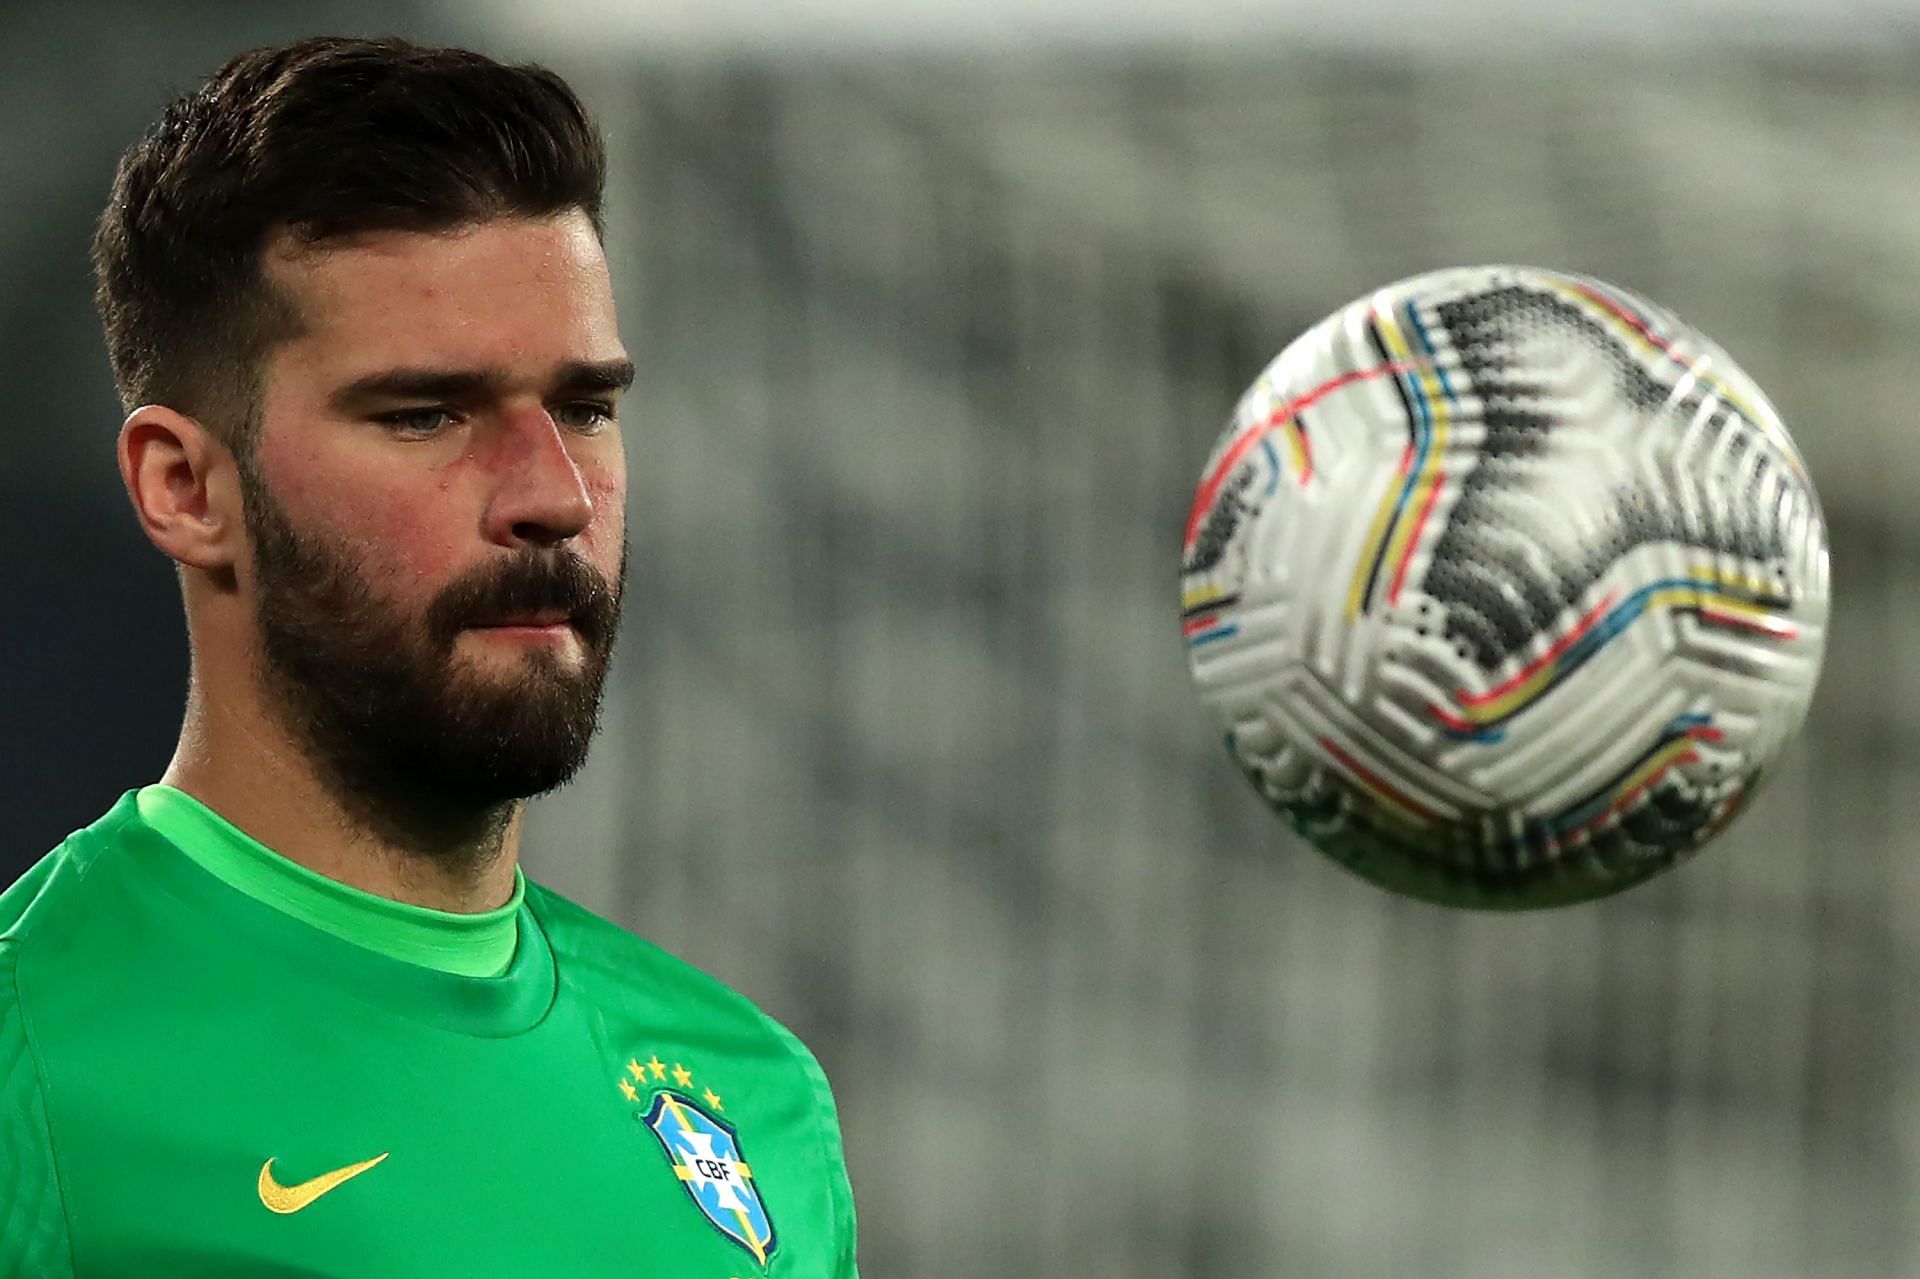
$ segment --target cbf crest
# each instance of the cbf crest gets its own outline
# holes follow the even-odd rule
[[[626,1065],[632,1080],[622,1076],[618,1085],[628,1101],[639,1102],[646,1084],[666,1085],[655,1091],[640,1121],[658,1142],[691,1202],[719,1232],[750,1253],[764,1270],[776,1249],[778,1236],[733,1126],[721,1117],[725,1100],[710,1087],[695,1091],[693,1073],[677,1061],[670,1070],[656,1055],[644,1063],[633,1060]]]

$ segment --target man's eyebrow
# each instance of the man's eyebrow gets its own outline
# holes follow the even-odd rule
[[[600,362],[577,362],[564,365],[555,380],[555,389],[557,393],[573,394],[599,392],[623,392],[633,384],[636,374],[635,364],[629,358]]]
[[[335,411],[348,412],[376,400],[466,400],[496,389],[509,381],[504,372],[496,369],[402,368],[382,370],[359,377],[338,388],[327,399]],[[569,362],[555,371],[551,394],[570,394],[624,391],[635,381],[635,365],[629,359],[594,362]]]
[[[367,374],[337,388],[329,397],[329,406],[338,411],[350,411],[373,401],[409,399],[467,399],[494,384],[495,378],[489,372],[474,370],[465,371],[424,368],[394,368]]]

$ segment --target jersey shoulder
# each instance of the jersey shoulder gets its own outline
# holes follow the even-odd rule
[[[561,986],[597,1009],[611,1025],[623,1023],[669,1025],[709,1041],[759,1044],[759,1052],[784,1063],[789,1075],[826,1114],[834,1115],[830,1086],[816,1057],[792,1031],[746,996],[703,970],[551,890],[528,881],[527,899],[553,950]]]
[[[526,899],[545,932],[555,956],[561,982],[574,988],[582,997],[603,1007],[630,1008],[637,1004],[666,1003],[682,1018],[690,1014],[757,1025],[783,1038],[788,1033],[749,998],[708,973],[550,889],[528,881]]]
[[[13,950],[17,960],[35,958],[40,951],[60,943],[92,921],[117,897],[107,883],[116,877],[109,871],[102,873],[101,866],[113,859],[102,856],[141,831],[130,794],[98,821],[73,833],[38,861],[0,895],[0,942]]]

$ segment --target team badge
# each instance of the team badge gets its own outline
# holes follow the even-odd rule
[[[764,1270],[777,1246],[777,1235],[733,1126],[718,1116],[724,1111],[723,1099],[710,1088],[694,1094],[692,1072],[676,1062],[671,1073],[672,1085],[655,1090],[641,1121],[658,1141],[683,1189],[705,1218],[723,1234],[750,1253]],[[653,1081],[664,1085],[669,1076],[665,1064],[656,1056],[647,1062],[629,1061],[628,1073],[643,1086]],[[642,1094],[627,1077],[619,1079],[620,1092],[630,1101],[639,1101]]]

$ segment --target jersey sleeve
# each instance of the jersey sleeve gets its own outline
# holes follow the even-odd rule
[[[768,1019],[777,1036],[792,1055],[812,1096],[823,1173],[828,1182],[829,1197],[834,1207],[834,1255],[831,1279],[858,1279],[857,1258],[857,1224],[850,1180],[845,1161],[842,1133],[836,1104],[825,1072],[809,1049],[782,1024]]]
[[[837,1254],[834,1272],[835,1279],[859,1279],[857,1264],[857,1229],[854,1203],[849,1176],[845,1165],[837,1113],[829,1109],[826,1121],[832,1133],[833,1146],[838,1156],[836,1171],[833,1181],[833,1192],[837,1205]]]
[[[28,1037],[16,982],[17,946],[0,940],[0,1279],[73,1279],[69,1234],[55,1168],[50,1131],[39,1071]]]

